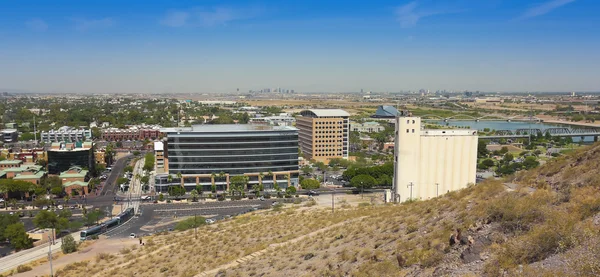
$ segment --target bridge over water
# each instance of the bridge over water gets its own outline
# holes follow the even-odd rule
[[[548,134],[553,137],[596,137],[600,136],[600,128],[572,128],[559,127],[557,128],[549,128],[545,129],[535,128],[530,128],[511,130],[496,130],[495,134],[491,135],[479,136],[480,139],[491,139],[514,138],[527,138],[531,135],[536,135],[540,134],[540,133],[544,135]]]

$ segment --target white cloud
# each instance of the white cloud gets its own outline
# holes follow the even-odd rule
[[[396,18],[400,23],[401,28],[410,28],[416,26],[419,21],[423,18],[436,15],[454,13],[461,12],[464,10],[459,10],[444,8],[436,7],[438,8],[419,9],[420,7],[418,1],[413,1],[404,5],[397,7],[395,11]]]
[[[217,7],[207,8],[199,7],[201,8],[193,8],[188,10],[170,11],[159,21],[160,24],[171,27],[181,27],[185,26],[198,27],[208,27],[226,25],[231,22],[246,19],[253,18],[263,13],[263,9],[258,7],[244,8]]]
[[[48,29],[48,26],[46,22],[40,19],[36,18],[28,21],[24,24],[30,29],[36,31],[44,31]]]
[[[186,25],[187,22],[190,16],[189,12],[181,11],[171,11],[166,14],[166,16],[159,22],[163,25],[171,27],[180,27]]]
[[[522,16],[519,17],[519,19],[526,19],[535,17],[543,15],[548,13],[554,10],[555,9],[575,1],[576,0],[552,0],[547,2],[546,2],[531,8],[525,12]]]
[[[75,29],[79,31],[85,31],[93,29],[99,29],[111,27],[115,25],[115,23],[113,19],[108,17],[107,18],[95,19],[74,18],[70,19],[75,23]]]

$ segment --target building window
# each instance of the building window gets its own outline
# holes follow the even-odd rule
[[[412,129],[412,133],[415,133],[415,129]]]
[[[406,133],[409,133],[409,129],[406,129]]]
[[[415,120],[412,120],[412,123],[415,124]]]
[[[407,124],[411,123],[409,122],[411,121],[407,120]]]

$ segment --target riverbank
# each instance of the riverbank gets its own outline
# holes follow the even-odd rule
[[[595,123],[587,122],[575,122],[564,120],[558,119],[555,117],[539,115],[537,117],[544,121],[542,122],[544,123],[553,124],[570,125],[574,126],[595,127],[600,127],[600,122]]]

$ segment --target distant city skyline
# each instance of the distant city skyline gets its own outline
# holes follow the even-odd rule
[[[259,1],[178,1],[126,2],[111,0],[97,2],[65,0],[51,1],[5,1],[0,3],[0,91],[46,93],[201,93],[245,92],[279,87],[301,92],[416,91],[420,89],[456,91],[521,92],[600,91],[600,53],[600,19],[596,15],[600,2],[587,0],[549,0],[529,1],[507,0],[474,1],[460,0],[373,1],[363,2],[321,1],[284,2],[269,0]]]

